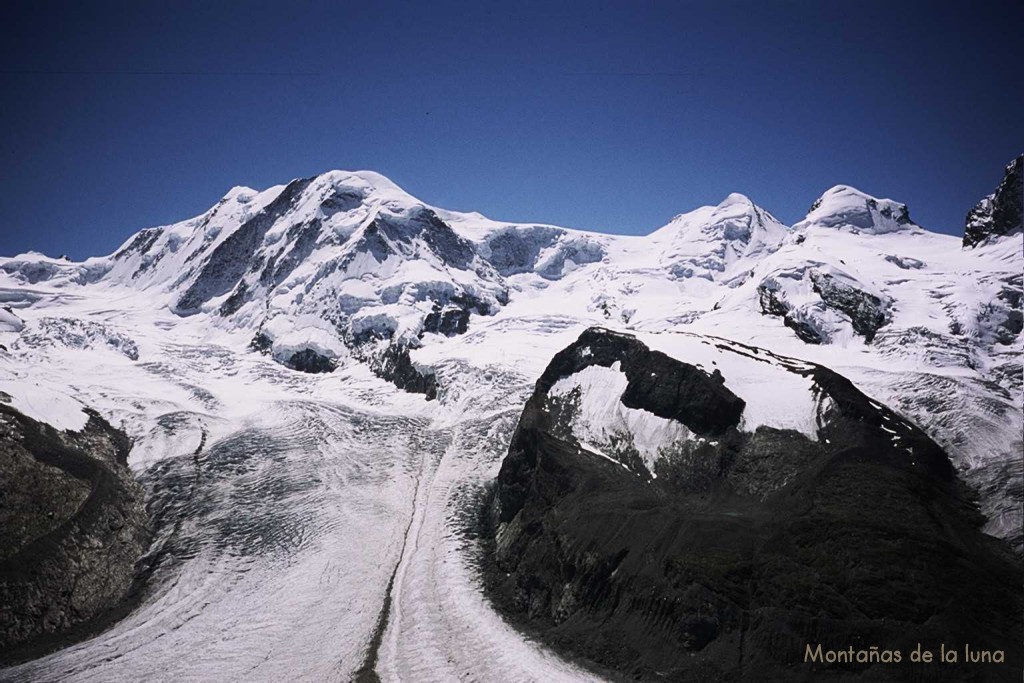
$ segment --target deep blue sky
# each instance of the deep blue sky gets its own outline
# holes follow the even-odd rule
[[[135,230],[200,214],[234,184],[260,188],[333,168],[377,170],[428,203],[509,220],[541,221],[601,231],[647,233],[682,212],[740,190],[789,224],[799,219],[819,193],[838,182],[909,203],[912,217],[930,229],[960,234],[968,208],[994,188],[1007,161],[1024,150],[1024,89],[1021,85],[1023,5],[1019,0],[974,3],[908,2],[462,2],[82,3],[8,2],[0,10],[0,154],[0,255],[31,249],[78,258],[111,252]]]

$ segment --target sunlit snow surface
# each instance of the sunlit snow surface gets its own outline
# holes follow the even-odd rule
[[[0,681],[347,680],[362,666],[393,576],[390,613],[374,667],[383,680],[584,680],[591,676],[506,625],[481,593],[475,567],[478,549],[469,534],[481,489],[496,476],[524,402],[550,359],[593,324],[635,333],[648,347],[722,375],[728,388],[747,402],[742,428],[767,424],[815,435],[816,399],[808,378],[798,372],[804,361],[821,363],[852,379],[864,392],[916,421],[948,450],[959,470],[975,485],[1014,487],[1021,481],[1021,336],[1006,344],[993,342],[993,309],[1006,286],[1020,288],[1021,236],[965,252],[958,241],[900,221],[901,205],[881,199],[866,214],[856,190],[834,187],[802,223],[789,230],[741,194],[677,217],[648,237],[612,237],[546,226],[500,223],[477,215],[434,210],[488,259],[511,233],[525,236],[515,249],[537,248],[526,264],[509,259],[500,270],[450,268],[430,253],[374,260],[368,251],[318,281],[345,249],[325,237],[358,238],[377,215],[406,216],[415,200],[377,174],[333,172],[311,183],[294,208],[295,219],[270,228],[260,249],[280,256],[289,226],[317,220],[323,242],[280,283],[228,318],[214,312],[227,295],[209,300],[203,313],[184,318],[171,312],[195,263],[284,190],[236,188],[204,216],[167,227],[152,243],[165,255],[150,269],[144,252],[75,264],[30,254],[0,262],[0,346],[0,390],[27,414],[68,429],[82,425],[88,405],[135,439],[129,463],[143,483],[159,526],[145,595],[133,613],[101,635],[36,661],[0,672]],[[417,335],[426,303],[419,295],[458,287],[495,303],[503,287],[509,296],[488,315],[472,315],[467,332],[449,338],[427,333],[412,358],[438,374],[438,401],[399,391],[350,359],[320,314],[327,307],[349,307],[351,330],[391,327],[399,334]],[[669,440],[688,437],[682,426],[621,405],[622,376],[612,368],[593,368],[565,381],[554,393],[586,385],[587,402],[578,438],[599,453],[602,427],[618,425],[633,433],[648,458]],[[889,319],[869,345],[841,314],[817,309],[810,268],[886,301]],[[759,306],[757,287],[774,277],[791,304],[816,312],[831,342],[810,346]],[[308,347],[337,357],[339,369],[323,376],[295,372],[248,348],[255,332],[264,322],[277,354]],[[1010,495],[1000,507],[985,507],[993,534],[1019,530],[1022,511]],[[317,202],[333,192],[330,211]]]
[[[293,372],[245,348],[245,338],[212,334],[198,322],[143,310],[145,301],[122,291],[118,310],[106,305],[107,290],[97,303],[86,297],[60,303],[45,292],[32,308],[20,311],[31,322],[56,315],[84,317],[130,335],[140,344],[137,362],[110,348],[26,347],[9,338],[13,353],[0,356],[0,389],[16,397],[15,406],[38,418],[73,428],[78,399],[96,408],[137,439],[129,461],[143,483],[158,522],[158,536],[150,555],[157,559],[140,606],[105,633],[44,658],[0,672],[0,681],[261,680],[348,680],[363,663],[394,572],[390,615],[375,667],[384,680],[587,680],[590,676],[517,633],[490,608],[477,582],[475,542],[469,539],[481,486],[496,475],[530,383],[528,376],[498,368],[467,397],[450,394],[448,408],[399,391],[358,366],[325,376]],[[456,408],[469,400],[476,406],[470,413]]]

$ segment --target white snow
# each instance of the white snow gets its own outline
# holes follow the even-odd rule
[[[24,328],[24,324],[20,318],[11,311],[1,308],[0,309],[0,332],[19,332]]]
[[[746,402],[740,428],[752,432],[762,425],[798,431],[815,440],[817,436],[816,416],[818,412],[818,403],[810,378],[793,370],[805,369],[807,365],[763,353],[756,354],[726,339],[706,338],[684,333],[662,333],[658,334],[640,334],[639,338],[652,348],[699,367],[709,373],[721,371],[726,387]]]
[[[826,191],[817,201],[804,220],[794,225],[794,230],[799,230],[812,225],[843,229],[871,234],[880,234],[904,231],[920,232],[920,228],[911,222],[905,205],[889,199],[878,199],[847,185],[837,185]],[[905,216],[903,221],[898,220],[901,216]]]
[[[29,379],[20,380],[16,378],[2,377],[0,381],[0,391],[10,397],[9,405],[31,418],[60,430],[81,431],[88,422],[88,417],[81,402],[64,393],[44,385],[37,384]],[[0,400],[4,400],[1,395]]]
[[[622,404],[621,397],[627,386],[627,378],[615,363],[611,368],[592,365],[555,383],[549,391],[549,397],[564,397],[578,390],[580,404],[571,424],[573,434],[584,447],[618,463],[606,453],[614,450],[613,439],[626,437],[641,456],[650,472],[661,451],[691,437],[689,430],[680,422],[662,418],[644,410],[629,408]]]
[[[325,330],[318,327],[307,327],[303,328],[291,329],[273,339],[272,354],[278,358],[286,359],[299,352],[309,350],[329,359],[336,359],[348,356],[348,349],[336,336]]]

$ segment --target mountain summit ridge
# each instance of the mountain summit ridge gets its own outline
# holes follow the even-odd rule
[[[281,334],[315,327],[321,331],[298,336],[336,337],[339,360],[351,349],[371,339],[394,340],[415,348],[424,334],[464,331],[471,315],[494,315],[515,291],[557,282],[576,289],[575,276],[593,271],[589,309],[597,308],[628,322],[643,308],[622,303],[637,297],[606,291],[609,284],[658,279],[661,297],[678,287],[686,306],[678,319],[691,321],[730,301],[745,307],[755,300],[764,315],[779,315],[805,341],[829,344],[856,334],[868,341],[892,319],[892,305],[881,280],[843,258],[851,246],[879,254],[903,271],[925,267],[924,253],[940,250],[946,269],[975,269],[986,250],[961,263],[951,250],[956,238],[926,231],[911,220],[906,204],[872,196],[849,185],[834,185],[813,203],[805,218],[789,228],[742,193],[730,193],[716,205],[705,205],[679,215],[646,236],[609,235],[541,224],[501,222],[473,213],[449,211],[423,203],[381,173],[333,170],[259,191],[237,185],[205,213],[175,224],[140,230],[111,255],[77,263],[30,255],[1,260],[0,269],[25,283],[111,284],[152,293],[154,303],[185,317],[205,312],[261,338],[264,347]],[[1006,179],[996,194],[1002,207],[1009,193]],[[975,239],[988,245],[1013,237],[1009,235]],[[973,236],[983,221],[976,209]]]

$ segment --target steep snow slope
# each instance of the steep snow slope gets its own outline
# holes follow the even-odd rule
[[[967,480],[979,488],[989,530],[1021,546],[1021,299],[1024,235],[994,235],[973,249],[912,224],[905,206],[842,186],[826,192],[803,221],[788,229],[740,194],[681,215],[647,237],[610,236],[543,225],[508,223],[423,205],[377,173],[337,171],[261,191],[236,188],[202,217],[140,232],[113,255],[77,263],[30,254],[0,260],[0,388],[20,408],[72,429],[84,403],[137,439],[130,461],[162,513],[163,551],[156,547],[147,594],[131,617],[98,638],[3,674],[23,680],[128,680],[152,674],[194,648],[188,675],[269,679],[301,666],[325,679],[345,680],[362,667],[387,595],[391,611],[374,653],[376,670],[385,680],[458,677],[544,680],[588,676],[521,638],[489,610],[474,579],[473,502],[497,472],[523,403],[551,357],[593,324],[632,331],[652,347],[713,370],[722,357],[703,357],[710,344],[744,344],[830,367],[855,381],[861,390],[916,422],[948,451]],[[744,420],[812,432],[817,407],[808,388],[757,372],[763,364],[740,354],[725,354],[737,367],[721,368],[748,405]],[[651,466],[660,447],[693,435],[607,403],[581,406],[578,437],[613,457],[617,430],[638,434],[641,460]],[[438,400],[399,391],[373,373],[412,387],[415,371],[428,374]],[[571,395],[574,382],[618,387],[616,370],[601,368],[558,389]],[[211,637],[218,623],[238,624],[228,644]],[[317,654],[326,648],[338,653],[329,663]],[[357,551],[370,538],[372,555]],[[332,370],[312,375],[291,368]]]
[[[786,233],[786,228],[769,213],[753,204],[745,195],[733,193],[715,207],[704,207],[676,217],[670,223],[651,234],[648,239],[659,255],[658,262],[675,280],[696,277],[723,282],[727,287],[743,277],[753,262],[769,254],[778,248]]]
[[[225,328],[261,332],[278,357],[286,360],[292,353],[307,348],[344,355],[323,338],[328,335],[354,346],[371,338],[415,338],[423,330],[447,332],[460,326],[469,312],[487,314],[503,302],[507,294],[498,272],[478,254],[471,242],[458,234],[434,212],[376,173],[332,172],[258,192],[236,187],[205,214],[178,224],[141,231],[111,256],[74,265],[33,254],[6,260],[0,267],[26,285],[50,280],[57,287],[94,281],[149,292],[154,305],[167,308],[180,315],[209,314],[211,322]]]

